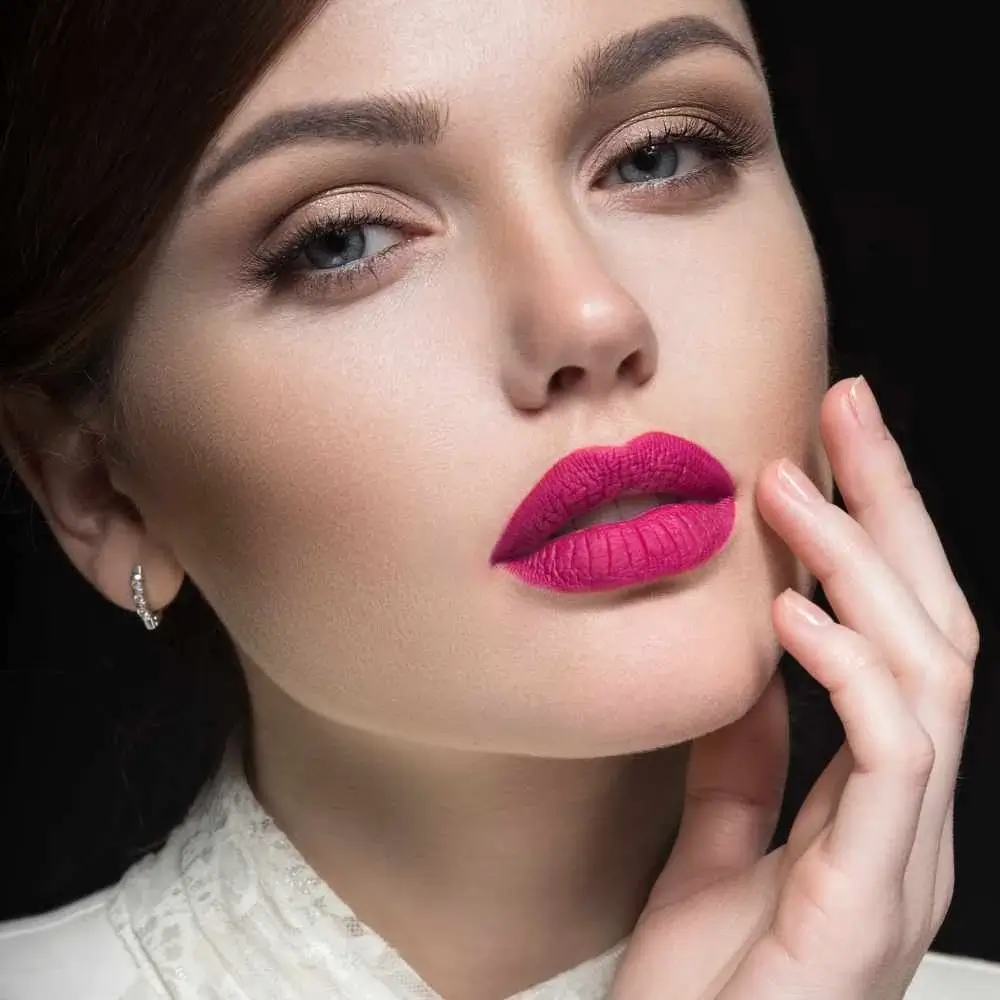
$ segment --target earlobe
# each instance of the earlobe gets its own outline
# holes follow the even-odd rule
[[[150,611],[161,612],[174,601],[183,583],[185,573],[171,552],[142,530],[141,523],[113,520],[108,522],[108,529],[103,544],[89,553],[89,571],[84,573],[104,596],[121,607],[134,612],[139,610],[135,602],[132,579],[136,566],[141,564],[145,599]]]
[[[7,399],[0,411],[0,441],[15,471],[39,507],[48,526],[71,562],[107,599],[125,609],[135,611],[130,577],[137,562],[143,565],[146,594],[151,609],[160,610],[175,599],[185,575],[172,553],[149,535],[140,515],[128,497],[114,489],[98,434],[91,428],[61,417],[51,405],[33,397],[12,407]]]

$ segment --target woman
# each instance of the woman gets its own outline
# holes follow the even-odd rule
[[[228,632],[251,707],[218,773],[165,847],[132,867],[119,884],[70,908],[4,928],[0,993],[6,1000],[148,998],[676,998],[878,1000],[903,997],[947,908],[953,880],[951,806],[978,638],[975,624],[863,379],[828,387],[825,303],[815,252],[776,143],[767,89],[749,25],[735,0],[312,2],[132,5],[43,2],[24,14],[17,109],[5,149],[10,254],[3,310],[4,448],[74,566],[104,595],[155,631],[188,578]],[[787,846],[769,853],[787,759],[786,706],[775,668],[783,647],[830,691],[849,738],[803,808]],[[990,972],[924,961],[917,997]],[[805,597],[818,577],[842,624]],[[850,514],[828,503],[836,480]]]

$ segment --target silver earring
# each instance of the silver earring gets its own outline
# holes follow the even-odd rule
[[[137,563],[132,570],[130,581],[133,600],[136,608],[136,612],[142,620],[147,630],[152,630],[158,627],[162,620],[162,613],[150,610],[145,593],[145,586],[142,565]]]

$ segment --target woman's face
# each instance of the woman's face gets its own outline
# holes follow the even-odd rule
[[[159,255],[127,344],[124,408],[135,457],[115,471],[115,484],[133,498],[152,534],[173,552],[229,629],[246,665],[322,718],[372,732],[442,746],[568,757],[618,754],[677,743],[726,724],[747,711],[776,667],[770,600],[787,585],[804,586],[801,572],[755,514],[753,484],[766,462],[783,455],[817,469],[816,415],[827,380],[824,301],[814,249],[773,135],[769,100],[747,23],[736,0],[366,0],[328,4],[248,95],[201,163],[182,213]],[[554,462],[577,448],[624,443],[651,430],[687,437],[720,459],[735,481],[736,523],[724,549],[697,569],[642,587],[563,593],[528,584],[489,558],[514,509]],[[287,136],[269,119],[279,111],[300,127]]]

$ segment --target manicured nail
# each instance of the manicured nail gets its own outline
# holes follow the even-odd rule
[[[817,488],[800,469],[787,459],[782,459],[778,466],[778,476],[787,495],[796,500],[807,503],[813,503],[824,500]]]
[[[850,406],[859,424],[869,430],[884,433],[885,427],[880,409],[867,380],[863,376],[859,376],[852,384],[848,395]]]
[[[784,592],[784,599],[788,606],[795,616],[804,623],[812,627],[826,627],[833,623],[833,619],[817,606],[796,591],[789,589]]]

